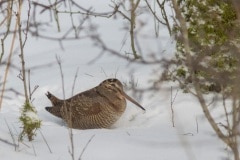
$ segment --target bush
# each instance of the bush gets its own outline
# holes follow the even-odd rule
[[[40,128],[41,124],[41,120],[38,117],[36,113],[38,113],[37,112],[34,107],[29,102],[25,102],[23,108],[21,110],[20,122],[22,123],[23,129],[20,135],[19,136],[19,140],[22,141],[25,136],[27,136],[29,141],[32,141],[35,134],[36,130]]]
[[[184,89],[191,88],[192,82],[192,74],[195,74],[196,81],[200,84],[201,90],[205,93],[222,91],[228,94],[230,94],[232,90],[232,84],[236,81],[237,75],[236,73],[239,66],[239,55],[240,55],[237,44],[239,44],[240,30],[240,26],[237,22],[237,15],[232,5],[229,1],[217,0],[205,0],[201,1],[187,0],[179,0],[180,10],[186,21],[188,33],[189,43],[191,51],[189,59],[190,59],[190,64],[187,60],[187,55],[183,44],[184,40],[183,36],[181,32],[182,26],[176,23],[174,28],[176,43],[176,55],[173,64],[174,67],[167,68],[169,69],[166,74],[168,80],[176,80],[181,81],[181,87]]]

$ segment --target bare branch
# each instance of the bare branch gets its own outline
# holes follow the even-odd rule
[[[17,15],[18,32],[19,39],[20,51],[20,56],[22,68],[21,67],[22,73],[21,71],[22,78],[21,76],[24,88],[25,101],[28,102],[29,102],[29,98],[27,90],[26,77],[25,63],[24,52],[24,44],[22,40],[21,23],[21,15],[22,3],[24,3],[20,0],[19,3],[19,7]]]
[[[78,67],[75,74],[73,83],[72,88],[72,97],[74,95],[74,91],[75,85],[78,75],[79,67]]]
[[[84,153],[88,146],[95,136],[95,134],[91,136],[91,137],[86,144],[81,153],[78,160],[81,160]]]
[[[178,93],[178,89],[176,92],[173,98],[173,88],[171,85],[171,99],[170,97],[171,100],[170,105],[172,116],[172,126],[175,127],[174,117],[174,113],[173,104],[174,103]]]
[[[130,0],[131,6],[131,16],[130,20],[131,18],[130,25],[130,33],[131,45],[133,53],[133,55],[135,59],[139,59],[140,58],[135,48],[135,35],[134,31],[136,20],[136,10],[140,2],[140,0],[137,0],[136,4],[134,1],[135,0]]]
[[[4,76],[3,84],[1,92],[0,101],[0,111],[1,109],[2,103],[5,90],[7,78],[9,69],[11,64],[11,60],[13,52],[13,50],[15,42],[16,34],[18,32],[14,32],[11,44],[10,52],[9,54],[7,63]],[[16,21],[15,26],[15,31],[17,30],[18,24]]]

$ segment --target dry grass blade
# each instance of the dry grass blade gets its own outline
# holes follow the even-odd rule
[[[48,148],[50,153],[53,153],[45,137],[41,131],[40,129],[39,131],[42,137]]]
[[[95,134],[91,136],[91,137],[86,144],[81,153],[78,160],[82,160],[82,157],[84,153],[88,147],[88,146],[95,136]]]
[[[1,141],[5,141],[4,142],[14,146],[15,151],[17,151],[17,148],[18,146],[15,140],[14,135],[9,125],[10,124],[8,124],[6,119],[4,119],[7,126],[13,142],[14,143],[10,143],[4,140],[1,140],[0,138]]]

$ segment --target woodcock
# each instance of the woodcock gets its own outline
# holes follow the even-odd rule
[[[106,128],[111,127],[121,116],[124,112],[126,108],[126,99],[127,99],[139,107],[143,110],[146,110],[142,106],[126,94],[123,90],[123,86],[121,82],[117,79],[108,79],[105,80],[97,86],[91,89],[78,94],[68,99],[64,100],[59,99],[53,95],[49,91],[46,95],[51,102],[53,106],[51,107],[46,107],[46,110],[52,114],[64,120],[70,128],[81,129]]]

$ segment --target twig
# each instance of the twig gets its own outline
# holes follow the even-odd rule
[[[83,73],[86,75],[90,77],[95,77],[92,75],[87,73]]]
[[[1,40],[1,45],[2,49],[0,57],[0,64],[2,61],[3,55],[5,54],[4,45],[5,47],[4,42],[7,37],[8,37],[11,26],[12,18],[12,13],[13,1],[9,1],[8,3],[7,10],[7,17],[6,15],[7,23],[7,30],[4,34],[4,36]],[[0,106],[1,108],[1,103]],[[10,53],[11,55],[11,52]]]
[[[54,15],[54,16],[56,23],[58,31],[59,33],[61,31],[60,24],[59,25],[59,20],[58,13],[56,5],[53,5]],[[58,0],[56,0],[55,4],[57,1]],[[49,2],[50,2],[50,1],[49,0]]]
[[[104,73],[105,77],[108,77],[104,69],[101,67],[101,71]]]
[[[135,59],[136,59],[140,58],[138,54],[137,53],[136,49],[135,48],[135,44],[134,31],[136,20],[136,13],[135,13],[138,6],[140,2],[140,0],[137,0],[136,4],[135,2],[134,4],[134,0],[132,0],[130,1],[131,5],[131,15],[130,28],[130,32],[131,46],[133,53]]]
[[[197,116],[196,116],[195,120],[196,124],[196,132],[199,133],[199,128]]]
[[[16,152],[16,145],[12,143],[8,142],[8,141],[1,138],[0,137],[0,141],[9,145],[15,146],[14,147]]]
[[[63,104],[64,114],[65,117],[63,117],[66,121],[68,126],[69,134],[70,141],[71,145],[71,150],[69,150],[70,156],[71,154],[72,160],[74,160],[75,159],[74,154],[75,154],[74,151],[74,143],[73,138],[72,127],[71,129],[72,125],[71,109],[72,107],[70,103],[69,110],[69,112],[67,106],[66,107],[65,94],[64,77],[62,67],[60,58],[57,56],[56,55],[56,59],[60,69],[60,73],[61,77],[62,87],[64,102]]]
[[[33,142],[31,142],[32,147],[34,152],[34,154],[37,158],[37,156],[35,148],[33,144]]]
[[[76,80],[78,76],[79,67],[78,67],[75,74],[73,83],[72,88],[72,97],[74,93],[74,91]]]
[[[56,59],[59,66],[61,78],[61,82],[63,94],[63,98],[65,101],[65,91],[64,78],[62,68],[61,61],[60,57],[56,56]]]
[[[127,130],[126,133],[128,136],[132,136],[131,135]]]
[[[17,32],[18,23],[15,23],[14,31],[15,29],[15,31],[13,35],[13,38],[12,38],[10,50],[7,63],[4,76],[2,89],[0,99],[0,111],[1,109],[2,103],[5,89],[6,85],[7,78],[9,69],[10,68],[11,60],[13,52],[14,44],[15,46],[16,32],[17,34],[16,30]]]
[[[95,134],[91,136],[91,137],[86,144],[81,153],[79,157],[79,160],[82,160],[82,157],[84,153],[88,146],[95,136]]]
[[[172,126],[175,127],[174,117],[174,113],[173,104],[175,100],[178,93],[178,89],[176,92],[173,98],[173,89],[171,85],[171,104],[170,105],[172,118],[171,116],[172,124]]]
[[[111,11],[103,13],[92,12],[91,9],[90,7],[90,9],[86,9],[84,8],[74,1],[72,1],[73,6],[74,5],[81,10],[85,11],[80,13],[83,14],[90,16],[98,17],[102,17],[109,18],[115,15],[118,10],[119,6],[120,5],[116,5],[113,7],[113,11]]]
[[[72,128],[67,129],[69,130],[69,135],[71,146],[71,150],[69,150],[69,152],[72,158],[72,160],[75,160],[75,156],[73,155],[75,155],[74,142],[72,130]],[[71,112],[69,113],[70,115],[69,116],[71,117]],[[72,119],[68,120],[71,121],[71,120]]]
[[[40,129],[39,131],[42,137],[48,148],[50,153],[52,153],[52,151],[45,137],[41,131]]]
[[[69,9],[71,13],[69,14],[70,16],[71,21],[72,25],[72,27],[75,33],[75,37],[78,37],[77,28],[74,23],[74,21],[72,11],[72,6],[71,2],[73,1],[69,0],[68,1]]]
[[[15,140],[12,130],[11,131],[10,127],[7,122],[6,119],[4,119],[7,126],[13,142],[12,146],[13,145],[15,149],[16,152],[17,150],[17,148],[18,146]]]
[[[26,43],[22,41],[22,37],[21,26],[22,25],[21,22],[21,13],[22,3],[24,3],[20,0],[19,3],[19,10],[17,14],[17,20],[18,28],[18,32],[20,47],[20,56],[22,68],[21,67],[22,71],[22,78],[24,89],[25,101],[28,102],[29,102],[29,98],[27,88],[26,76],[25,63],[24,53],[23,48],[24,50],[24,43]]]
[[[194,134],[190,132],[182,134],[185,135],[189,135],[187,136],[191,135],[189,136],[194,136]]]
[[[225,94],[223,92],[222,95],[222,101],[225,114],[227,125],[229,128],[231,126],[230,123],[228,114],[226,104]],[[231,135],[231,130],[227,129],[229,130],[227,130],[229,135]]]
[[[28,86],[29,100],[32,101],[35,99],[32,99],[32,96],[36,90],[37,90],[39,86],[38,85],[34,86],[34,88],[32,91],[31,86],[30,74],[30,70],[28,70]]]
[[[156,0],[158,5],[159,5],[159,7],[161,10],[162,15],[164,20],[165,20],[167,28],[168,28],[169,35],[173,34],[172,33],[172,30],[170,25],[169,20],[167,16],[166,10],[165,9],[165,5],[164,7],[166,0],[163,0],[161,4],[159,1],[160,0]]]
[[[149,9],[157,21],[164,25],[166,25],[166,23],[165,23],[161,20],[159,20],[161,19],[157,16],[156,11],[153,10],[150,5],[148,1],[149,0],[145,0],[146,3]]]
[[[162,16],[162,17],[164,21],[161,20],[156,13],[155,8],[155,0],[154,3],[154,11],[152,8],[148,1],[149,0],[145,0],[146,3],[149,9],[154,17],[154,22],[156,23],[156,21],[166,26],[168,30],[169,35],[172,35],[172,30],[170,25],[169,20],[167,16],[167,14],[164,4],[165,6],[166,0],[163,0],[161,4],[159,1],[160,0],[156,0],[157,3],[159,8],[160,8]],[[156,35],[158,36],[158,34],[156,31]],[[155,31],[156,29],[156,24],[155,25]]]
[[[123,3],[117,4],[113,1],[112,1],[114,4],[115,5],[110,7],[114,8],[114,11],[112,15],[116,15],[114,14],[119,13],[123,18],[128,20],[130,23],[131,20],[128,16],[121,11],[119,9],[122,4]]]
[[[31,85],[30,74],[30,70],[28,70],[28,90],[29,96],[29,100],[31,100],[31,95],[32,97],[31,92]]]
[[[25,33],[23,34],[25,34],[25,38],[22,44],[23,49],[25,45],[28,37],[29,26],[30,22],[30,18],[31,8],[31,4],[30,0],[28,0],[28,9],[29,7],[28,12],[27,19],[26,23],[27,21]],[[19,29],[20,31],[20,28]]]

